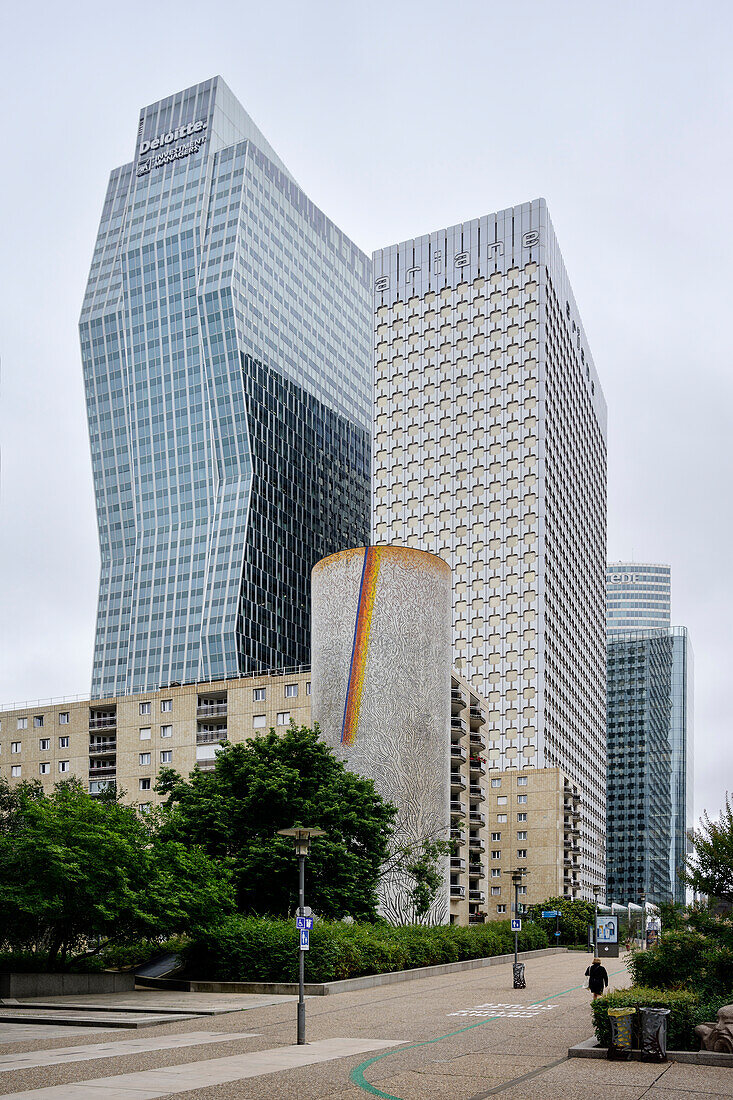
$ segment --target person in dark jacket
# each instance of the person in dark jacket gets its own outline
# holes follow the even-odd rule
[[[608,975],[599,958],[595,957],[592,964],[586,970],[585,974],[588,979],[588,987],[592,993],[594,1001],[599,996],[603,994],[604,990],[608,985]]]

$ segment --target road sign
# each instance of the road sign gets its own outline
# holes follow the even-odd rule
[[[313,925],[313,918],[305,916],[298,916],[296,919],[296,928],[300,930],[308,930],[312,929]]]
[[[296,911],[296,916],[303,917],[308,917],[312,916],[312,911],[311,907],[307,906],[299,906]]]
[[[511,931],[517,931],[515,932],[521,931],[522,923],[521,919],[511,919]]]
[[[549,910],[545,911],[542,911],[541,916],[544,918],[555,918],[560,915],[559,911],[553,910]]]
[[[559,937],[561,934],[562,933],[558,930],[556,930],[554,934],[555,937]]]
[[[300,950],[305,951],[309,950],[309,930],[305,929],[300,929]]]

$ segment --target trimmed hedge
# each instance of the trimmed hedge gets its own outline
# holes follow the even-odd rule
[[[733,951],[728,944],[719,942],[709,934],[686,930],[663,933],[658,944],[646,951],[635,951],[629,964],[634,984],[661,989],[678,988],[683,985],[712,997],[722,996],[733,990]]]
[[[704,999],[692,990],[664,990],[636,986],[632,988],[618,990],[597,999],[592,1004],[593,1019],[595,1032],[601,1047],[609,1047],[611,1035],[607,1009],[617,1007],[666,1007],[670,1009],[667,1046],[671,1050],[699,1050],[700,1042],[694,1031],[695,1025],[709,1020],[714,1021],[719,1008],[731,1001],[730,995]]]
[[[383,923],[363,924],[319,920],[311,931],[310,948],[305,957],[305,981],[317,983],[511,953],[514,947],[514,936],[507,921],[467,927],[414,925],[394,927]],[[230,915],[216,925],[201,932],[185,950],[187,976],[204,980],[234,981],[295,982],[298,975],[298,935],[294,920],[287,921]],[[527,922],[519,935],[520,950],[547,948],[549,942],[545,930]]]

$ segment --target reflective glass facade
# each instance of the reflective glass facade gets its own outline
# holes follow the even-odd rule
[[[687,829],[693,824],[693,656],[686,628],[630,632],[608,639],[607,724],[607,901],[621,903],[638,902],[642,888],[649,902],[658,904],[672,899],[684,904],[685,889],[676,876],[685,859]]]
[[[222,678],[247,671],[301,664],[309,660],[309,573],[322,555],[368,541],[371,385],[370,260],[309,200],[219,77],[153,104],[140,113],[135,158],[110,177],[80,323],[80,331],[102,561],[92,691],[101,696],[154,688],[163,683]]]
[[[632,630],[665,629],[671,627],[671,571],[669,565],[644,563],[614,562],[606,566],[607,602],[607,630],[609,634]]]

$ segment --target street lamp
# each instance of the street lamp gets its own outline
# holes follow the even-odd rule
[[[640,891],[640,904],[642,909],[640,934],[641,948],[643,949],[645,945],[646,921],[645,913],[646,899],[646,891],[642,888]]]
[[[309,852],[311,838],[324,836],[325,832],[318,828],[310,828],[296,825],[292,828],[278,830],[278,836],[292,837],[295,847],[295,851],[299,861],[299,899],[298,916],[305,916],[305,859]],[[304,989],[304,948],[302,944],[299,948],[299,997],[297,1007],[297,1045],[305,1045],[305,1012]]]
[[[598,922],[598,898],[602,891],[602,887],[598,884],[593,886],[595,912],[594,921],[593,943],[594,945],[594,955],[597,956],[598,952],[597,938]]]
[[[523,877],[529,873],[526,868],[517,868],[510,871],[505,871],[504,873],[511,875],[512,883],[514,887],[514,915],[517,920],[519,916],[519,904],[518,900],[519,890],[523,883]],[[521,974],[518,963],[518,929],[516,926],[514,932],[515,945],[513,971],[513,988],[526,988],[523,971],[523,965]]]

